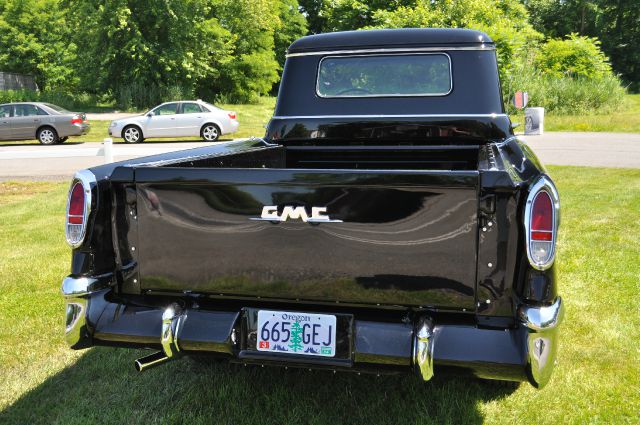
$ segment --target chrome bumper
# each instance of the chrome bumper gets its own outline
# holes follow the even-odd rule
[[[554,368],[557,349],[558,328],[563,318],[564,308],[560,297],[550,306],[521,305],[518,310],[518,325],[513,328],[501,329],[483,328],[469,324],[438,323],[426,314],[412,323],[369,322],[352,318],[354,348],[350,360],[346,360],[345,370],[375,370],[397,367],[398,371],[410,367],[425,381],[430,380],[440,367],[464,369],[481,378],[519,381],[527,380],[538,389],[547,384]],[[133,307],[127,312],[128,306],[121,301],[112,301],[109,294],[115,282],[110,275],[98,277],[65,278],[61,288],[66,302],[66,322],[65,339],[71,348],[79,349],[97,345],[114,345],[156,348],[162,351],[138,360],[136,367],[141,370],[177,357],[182,353],[205,352],[221,354],[228,358],[250,363],[265,364],[246,343],[247,338],[235,333],[248,327],[239,324],[243,319],[244,308],[239,311],[202,310],[197,306],[179,307],[175,302],[163,307]],[[290,364],[280,358],[268,358],[265,362]]]
[[[546,306],[521,306],[518,311],[518,315],[522,324],[527,330],[527,372],[530,383],[537,388],[541,388],[547,384],[551,377],[556,361],[556,357],[558,342],[558,328],[564,317],[564,307],[561,297],[558,297],[552,305]]]
[[[91,347],[92,325],[97,322],[97,318],[92,317],[96,311],[102,311],[102,308],[95,309],[90,309],[91,303],[104,303],[104,296],[114,284],[111,279],[111,275],[102,277],[84,277],[76,278],[69,276],[63,280],[61,291],[65,299],[66,306],[65,325],[65,340],[70,347],[75,349]]]

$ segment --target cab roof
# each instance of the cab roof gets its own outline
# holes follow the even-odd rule
[[[365,30],[325,33],[303,37],[292,43],[288,50],[288,54],[323,51],[361,49],[394,48],[431,47],[469,47],[489,44],[493,46],[493,40],[484,33],[476,30],[462,29],[427,28],[404,28],[400,29]]]

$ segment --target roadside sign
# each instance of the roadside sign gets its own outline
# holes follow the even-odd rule
[[[514,95],[514,97],[512,101],[514,106],[518,109],[522,109],[525,108],[528,102],[528,94],[527,92],[517,91]]]

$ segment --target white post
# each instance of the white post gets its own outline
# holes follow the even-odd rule
[[[113,155],[113,142],[111,138],[105,138],[103,142],[104,148],[103,147],[104,155],[104,163],[106,164],[114,162]]]

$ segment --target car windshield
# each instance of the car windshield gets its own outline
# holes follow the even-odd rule
[[[71,113],[71,112],[63,108],[53,104],[47,103],[43,103],[44,106],[48,107],[48,108],[60,113]]]
[[[436,54],[386,55],[351,56],[347,57],[326,57],[321,61],[318,74],[317,89],[318,95],[324,97],[365,97],[388,96],[435,96],[448,94],[452,88],[450,59],[447,54]]]

